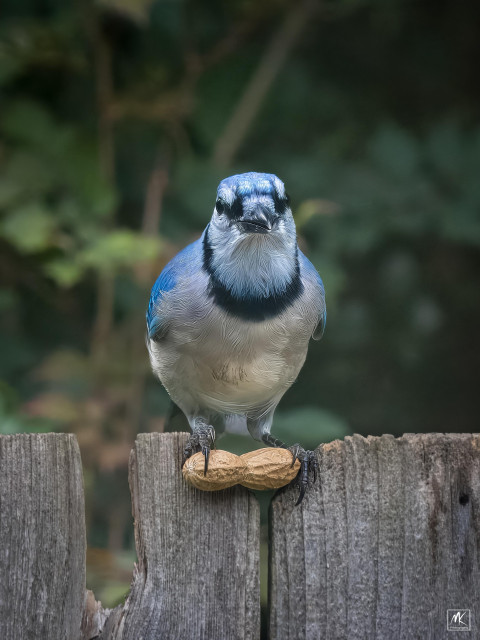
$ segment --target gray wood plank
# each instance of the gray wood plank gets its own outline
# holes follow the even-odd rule
[[[86,549],[82,468],[78,446],[74,436],[65,434],[22,435],[0,436],[0,639],[5,640],[78,640],[81,636],[81,622],[85,598],[85,553]]]
[[[186,640],[257,640],[260,634],[259,579],[259,509],[255,496],[241,486],[219,492],[202,492],[187,485],[181,474],[181,454],[187,438],[187,434],[139,434],[130,459],[129,477],[131,486],[138,562],[130,593],[121,612],[115,609],[113,621],[108,620],[103,636],[111,640],[156,640],[160,638]]]
[[[451,639],[455,634],[447,631],[447,609],[471,609],[472,630],[468,637],[480,638],[480,436],[468,434],[410,434],[397,439],[387,435],[379,438],[355,436],[321,446],[317,450],[320,468],[320,480],[311,490],[300,507],[294,507],[298,489],[291,487],[279,492],[272,503],[270,621],[270,640],[306,639],[425,640]]]

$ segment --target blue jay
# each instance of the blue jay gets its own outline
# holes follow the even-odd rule
[[[289,448],[270,434],[274,412],[281,398],[297,377],[306,357],[309,340],[322,338],[326,321],[325,293],[321,278],[312,264],[298,248],[295,225],[284,185],[276,175],[250,172],[225,178],[219,185],[212,218],[200,238],[177,254],[166,266],[153,286],[147,312],[147,345],[153,370],[187,418],[192,431],[184,453],[184,460],[198,450],[205,455],[204,474],[208,468],[209,453],[215,442],[215,429],[220,432],[240,423],[253,437],[269,446]],[[314,453],[293,444],[292,457],[301,461],[299,504],[304,497],[310,470],[316,479],[316,459]]]

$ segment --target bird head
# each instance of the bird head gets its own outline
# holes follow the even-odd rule
[[[250,172],[232,176],[223,180],[218,187],[215,208],[212,218],[212,225],[219,231],[224,231],[229,235],[233,235],[237,240],[251,238],[252,234],[265,236],[270,233],[277,238],[283,234],[295,237],[295,227],[287,195],[282,181],[276,176],[272,174]]]
[[[296,229],[283,182],[273,174],[251,172],[232,176],[223,180],[218,187],[215,209],[204,236],[205,263],[208,272],[225,285],[232,294],[240,297],[250,295],[259,297],[278,294],[287,288],[298,269]]]

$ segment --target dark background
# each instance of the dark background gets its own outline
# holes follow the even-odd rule
[[[89,544],[89,585],[107,606],[118,602],[128,589],[134,552],[127,477],[128,454],[138,431],[162,430],[168,406],[166,393],[150,373],[144,341],[144,314],[150,287],[165,263],[188,242],[197,238],[211,216],[218,180],[236,172],[261,171],[277,173],[290,192],[301,246],[322,274],[327,292],[328,322],[324,340],[313,344],[300,378],[282,401],[273,428],[275,435],[310,446],[354,432],[373,434],[424,431],[477,431],[480,300],[480,126],[479,117],[480,3],[472,2],[375,0],[261,1],[104,0],[96,3],[53,0],[3,0],[0,15],[0,432],[71,431],[78,436],[84,462]],[[243,451],[256,444],[235,440],[221,442],[223,448]]]

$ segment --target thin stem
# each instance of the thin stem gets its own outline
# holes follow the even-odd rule
[[[113,187],[115,180],[115,162],[114,131],[113,122],[110,116],[110,107],[113,101],[113,93],[112,52],[111,47],[107,40],[103,37],[96,13],[94,26],[92,30],[95,60],[98,124],[99,156],[100,168],[107,182]],[[114,297],[114,275],[110,273],[99,273],[97,283],[97,309],[92,331],[91,350],[96,369],[101,372],[104,367],[108,350],[107,346],[113,323]],[[114,222],[115,213],[112,209],[106,222],[106,229],[111,228]]]
[[[131,318],[129,327],[131,343],[131,374],[128,408],[128,423],[137,431],[141,419],[145,382],[148,368],[142,364],[147,360],[144,338],[145,330],[144,312],[140,313],[134,313]],[[164,196],[169,180],[167,160],[160,154],[151,172],[147,185],[141,229],[143,234],[150,237],[158,235],[160,221]],[[148,263],[140,266],[136,271],[137,279],[142,287],[153,278],[152,265]]]
[[[303,30],[317,3],[311,1],[295,4],[286,16],[280,27],[273,35],[261,60],[216,145],[214,152],[214,163],[223,166],[229,166],[233,161],[264,101],[271,87]]]

